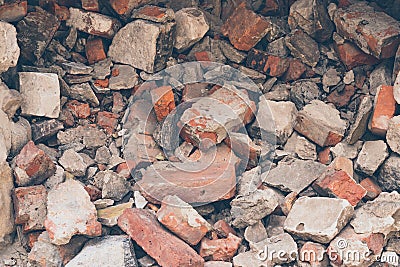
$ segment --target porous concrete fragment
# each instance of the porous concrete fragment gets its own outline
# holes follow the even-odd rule
[[[3,21],[0,21],[0,59],[0,73],[7,71],[11,67],[16,66],[20,53],[20,49],[17,42],[17,33],[15,28],[13,25]]]
[[[42,116],[50,118],[58,118],[60,111],[60,87],[57,74],[49,73],[25,72],[19,72],[19,88],[22,99],[21,110],[23,115],[34,116]]]
[[[376,171],[382,164],[389,155],[386,143],[382,140],[375,141],[366,141],[363,146],[359,154],[355,164],[355,168],[360,171],[370,176],[372,176]]]
[[[45,227],[49,235],[51,242],[56,245],[60,245],[67,244],[74,235],[79,234],[90,236],[99,236],[101,233],[101,225],[97,220],[97,212],[94,205],[90,200],[89,195],[80,182],[68,178],[65,182],[60,184],[48,193],[47,209],[48,209],[47,217],[45,221]]]
[[[384,163],[381,168],[378,177],[377,181],[383,190],[388,191],[399,190],[400,188],[400,180],[399,176],[400,170],[400,158],[397,154],[392,154]]]
[[[285,231],[298,236],[307,240],[312,240],[321,243],[327,243],[331,241],[350,220],[354,214],[354,209],[348,201],[343,199],[336,199],[324,197],[300,197],[294,204],[285,221],[284,226]],[[324,221],[320,219],[324,217]]]

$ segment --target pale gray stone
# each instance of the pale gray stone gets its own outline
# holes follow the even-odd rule
[[[250,243],[257,243],[263,241],[263,240],[268,238],[268,235],[266,230],[261,220],[256,223],[256,224],[248,226],[245,230],[244,235],[245,240]]]
[[[261,177],[261,166],[256,166],[258,167],[253,168],[250,170],[243,172],[241,176],[238,178],[237,189],[238,195],[246,195],[258,189],[262,182]]]
[[[171,22],[159,24],[139,19],[128,24],[118,31],[113,40],[108,52],[108,56],[112,58],[116,62],[130,65],[134,67],[145,71],[149,73],[153,73],[162,69],[165,68],[166,59],[172,54],[173,42],[173,37],[175,30],[175,23]]]
[[[60,184],[48,192],[47,211],[48,209],[47,217],[45,224],[46,229],[49,233],[52,244],[59,245],[68,244],[73,235],[80,234],[84,234],[92,236],[101,234],[101,224],[97,220],[97,212],[95,206],[90,200],[89,195],[80,182],[72,179],[67,179],[65,182]]]
[[[396,155],[397,154],[392,154],[385,162],[382,166],[379,173],[378,178],[377,180],[382,189],[386,191],[399,190],[400,188],[400,156]]]
[[[2,214],[0,217],[0,249],[3,248],[11,243],[14,230],[14,216],[13,209],[12,194],[14,187],[12,171],[7,162],[1,160],[0,165],[0,214]]]
[[[331,87],[337,85],[341,80],[341,78],[339,74],[335,68],[331,68],[324,73],[323,77],[322,82],[324,89],[325,92],[329,93],[329,87]]]
[[[124,235],[114,235],[112,236],[108,236],[96,238],[91,240],[86,243],[81,252],[65,265],[67,267],[92,267],[93,265],[105,267],[137,267],[139,266],[137,262],[133,244],[130,238]]]
[[[376,95],[378,87],[382,85],[391,85],[392,83],[392,73],[390,68],[388,64],[387,63],[383,63],[379,65],[372,71],[372,72],[369,77],[369,83],[370,85],[369,90],[372,95]]]
[[[260,256],[259,252],[255,251],[248,251],[240,253],[234,257],[233,258],[233,266],[236,267],[265,267],[269,266],[265,260],[260,259],[263,255]]]
[[[7,114],[9,118],[12,118],[20,107],[21,106],[22,98],[20,94],[17,90],[9,89],[6,84],[1,81],[1,78],[0,80],[0,95],[2,96],[0,99],[0,109],[1,109]]]
[[[12,126],[12,121],[10,121],[7,115],[1,110],[0,111],[0,162],[5,162],[8,155],[11,149],[12,145],[12,130],[11,132]]]
[[[341,119],[339,111],[333,107],[321,101],[317,100],[313,100],[310,104],[306,105],[303,110],[299,111],[294,128],[298,132],[302,134],[320,146],[335,145],[338,138],[343,136],[347,128],[347,125],[345,121]],[[336,138],[331,139],[333,134]]]
[[[245,196],[238,196],[231,201],[231,214],[234,219],[232,223],[233,226],[239,228],[243,228],[250,225],[253,225],[266,216],[272,213],[278,205],[278,200],[277,193],[272,189],[268,188],[263,190],[257,190]]]
[[[115,64],[112,71],[117,70],[118,70],[118,75],[116,76],[111,76],[109,80],[109,88],[112,90],[119,90],[130,89],[134,87],[134,86],[138,84],[139,76],[136,72],[135,68],[132,67],[128,65]]]
[[[200,9],[196,8],[185,8],[180,10],[175,13],[176,27],[176,34],[174,47],[179,51],[183,51],[202,39],[209,29],[206,19],[203,13]]]
[[[382,164],[389,155],[386,143],[382,140],[375,141],[366,141],[363,146],[359,154],[355,164],[355,168],[360,171],[368,175],[372,176],[376,171]]]
[[[360,150],[361,150],[363,143],[362,141],[357,141],[357,142],[351,145],[344,142],[341,142],[339,143],[335,146],[330,148],[330,151],[333,153],[334,157],[344,157],[349,159],[353,159],[357,158],[358,155]]]
[[[82,156],[76,152],[72,149],[69,149],[64,152],[62,156],[59,160],[60,165],[68,172],[75,176],[83,176],[86,174],[86,170],[88,166],[85,162]]]
[[[298,136],[295,148],[295,152],[300,159],[307,160],[316,160],[317,158],[317,156],[316,145],[304,137],[300,136]]]
[[[354,214],[354,209],[348,201],[343,199],[338,199],[323,197],[300,197],[294,204],[284,224],[284,229],[288,232],[308,240],[312,240],[321,243],[327,243],[331,241],[350,220]]]
[[[93,68],[82,63],[78,62],[65,62],[61,64],[61,65],[66,72],[70,74],[76,75],[83,74],[91,74],[91,73],[93,70]]]
[[[346,141],[350,144],[355,144],[364,134],[367,128],[368,120],[372,111],[373,107],[373,105],[372,100],[370,96],[365,96],[362,100],[358,109],[356,117],[354,122],[351,126],[349,130],[349,133],[346,139]]]
[[[275,187],[285,192],[295,192],[299,193],[302,191],[314,181],[326,170],[326,166],[320,163],[311,161],[307,161],[295,159],[295,160],[287,162],[281,161],[276,168],[273,169],[266,173],[262,174],[262,181],[267,184],[271,186]]]
[[[389,124],[388,129],[386,135],[386,139],[388,144],[392,151],[397,152],[395,153],[400,154],[400,116],[396,116],[389,120]]]
[[[66,94],[70,97],[77,100],[85,102],[87,102],[93,106],[96,107],[100,104],[98,99],[96,95],[94,93],[89,83],[83,83],[81,84],[76,84],[71,86],[67,88],[67,90]]]
[[[400,219],[398,215],[400,211],[400,195],[396,190],[391,192],[382,192],[377,198],[372,201],[367,202],[366,204],[356,210],[354,215],[354,219],[350,223],[354,228],[355,232],[360,234],[369,233],[379,233],[383,234],[386,238],[392,234],[398,233],[400,229]]]
[[[269,237],[276,236],[284,233],[284,223],[286,219],[286,216],[272,215],[270,215],[269,218],[268,224],[266,230]]]
[[[57,74],[51,73],[19,72],[19,88],[22,98],[21,111],[23,115],[34,116],[42,116],[52,118],[58,118],[60,111],[60,87]]]
[[[117,201],[121,200],[130,190],[130,185],[128,181],[122,176],[117,173],[110,170],[102,171],[96,174],[94,178],[94,183],[98,188],[102,190],[102,198],[108,198]]]
[[[12,138],[11,139],[11,148],[10,152],[13,156],[14,155],[18,154],[23,147],[25,145],[29,142],[28,141],[32,139],[32,135],[31,126],[29,123],[29,121],[22,117],[18,119],[20,120],[15,123],[11,123],[12,128],[11,129]]]
[[[18,59],[20,54],[20,49],[17,42],[17,33],[15,27],[11,24],[0,20],[0,73],[7,71],[11,67],[17,66]]]

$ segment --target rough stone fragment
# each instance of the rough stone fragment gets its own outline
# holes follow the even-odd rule
[[[0,107],[3,111],[3,112],[7,114],[9,118],[11,118],[15,115],[16,111],[20,108],[22,100],[20,93],[17,90],[9,89],[5,83],[3,83],[0,79],[0,94],[3,96],[0,100]]]
[[[317,162],[300,160],[296,159],[292,162],[280,162],[277,167],[261,175],[263,182],[271,186],[277,187],[279,189],[286,192],[295,192],[299,193],[302,191],[321,175],[325,170],[326,166]]]
[[[12,199],[11,195],[14,188],[12,172],[7,162],[1,162],[0,165],[0,212],[3,216],[0,216],[0,249],[8,245],[12,242],[12,238],[14,230],[14,223],[13,206]]]
[[[221,29],[222,34],[228,37],[230,41],[234,47],[240,50],[248,51],[258,43],[267,33],[270,29],[270,23],[266,19],[247,8],[245,3],[242,3],[237,6],[235,10],[230,16],[224,24]]]
[[[137,75],[136,71],[133,67],[126,65],[115,64],[112,70],[113,75],[110,77],[109,81],[109,85],[108,87],[112,90],[119,90],[130,89],[137,85],[139,76]]]
[[[97,114],[97,124],[101,127],[105,129],[108,134],[113,134],[116,129],[118,122],[119,115],[111,112],[106,111],[102,111]]]
[[[400,170],[400,158],[399,156],[394,154],[389,157],[382,166],[378,176],[377,182],[385,192],[386,191],[399,190],[400,186],[399,172]]]
[[[330,150],[336,158],[337,157],[343,157],[351,160],[357,158],[358,155],[360,150],[361,150],[363,143],[362,141],[358,141],[355,143],[350,145],[344,142],[342,142],[338,143],[335,147],[331,147]]]
[[[213,226],[213,230],[216,232],[219,237],[226,237],[230,234],[238,236],[235,230],[224,220],[218,220]]]
[[[111,267],[115,266],[122,267],[138,267],[138,265],[133,245],[129,237],[124,235],[114,235],[112,236],[108,236],[96,238],[88,241],[80,252],[70,261],[64,266],[69,267],[88,267],[93,266],[94,263],[99,266],[106,267]]]
[[[196,8],[184,8],[175,13],[176,27],[176,34],[174,47],[179,51],[182,51],[190,47],[202,39],[209,29],[207,22],[203,13],[200,9]]]
[[[371,54],[379,59],[384,58],[389,58],[395,55],[398,46],[400,42],[400,23],[385,13],[380,11],[375,10],[365,2],[361,2],[352,5],[347,8],[340,8],[335,12],[333,20],[336,26],[337,32],[344,37],[353,41],[367,54]]]
[[[68,130],[58,132],[57,137],[58,142],[62,145],[65,145],[73,143],[82,143],[86,148],[91,149],[100,147],[106,145],[107,137],[105,133],[97,128],[92,127],[88,126],[79,126],[75,128],[66,129]]]
[[[344,199],[348,200],[352,206],[356,206],[366,194],[367,192],[363,187],[354,180],[348,172],[341,170],[328,169],[325,173],[323,173],[319,179],[314,182],[313,187],[320,195],[325,196],[323,195],[338,197],[336,198]]]
[[[328,95],[327,100],[329,103],[333,103],[337,108],[342,108],[348,105],[352,98],[356,92],[356,88],[354,86],[350,85],[345,85],[341,90],[337,89],[332,92]]]
[[[360,184],[361,186],[366,189],[367,193],[365,197],[365,199],[370,200],[372,200],[376,198],[382,191],[382,190],[374,179],[368,177],[364,179],[360,182]]]
[[[168,195],[163,199],[161,208],[157,211],[157,217],[160,223],[162,224],[172,232],[185,241],[191,245],[197,245],[207,232],[211,230],[211,226],[204,218],[200,216],[194,208],[176,196],[172,196]]]
[[[64,129],[64,128],[63,124],[59,121],[54,119],[52,120],[46,120],[41,122],[35,123],[31,125],[32,131],[32,140],[35,142],[39,142],[44,140],[58,133],[59,131]]]
[[[63,65],[62,66],[65,71],[70,74],[77,75],[81,74],[82,75],[87,74],[91,74],[91,73],[93,70],[93,68],[82,63],[72,62],[65,62],[61,64]]]
[[[72,179],[67,179],[64,183],[60,184],[48,193],[47,209],[48,209],[47,217],[45,221],[45,226],[50,238],[51,243],[58,245],[67,244],[73,235],[80,234],[91,236],[99,236],[101,233],[101,225],[97,220],[97,212],[93,203],[91,202],[88,194],[79,182]]]
[[[111,39],[114,36],[121,26],[118,20],[98,13],[85,11],[75,8],[69,8],[70,16],[66,22],[67,26],[74,27],[79,30],[90,34],[99,36]]]
[[[18,121],[16,123],[12,123],[11,133],[12,135],[11,145],[11,149],[10,151],[11,155],[15,155],[19,153],[22,148],[32,139],[32,134],[31,127],[29,123],[29,121],[22,117],[20,117]]]
[[[157,203],[161,202],[166,195],[176,195],[184,201],[190,204],[199,203],[207,203],[229,198],[234,197],[236,181],[235,166],[238,162],[238,158],[234,155],[228,147],[224,145],[218,145],[217,150],[207,156],[201,157],[196,164],[173,165],[164,161],[156,162],[144,171],[142,179],[137,183],[141,192],[149,201]],[[209,155],[216,155],[210,165]]]
[[[363,146],[360,152],[355,165],[356,169],[370,176],[372,176],[376,171],[382,164],[389,155],[386,143],[382,140],[378,140],[376,141],[366,141]]]
[[[16,66],[20,53],[20,49],[17,42],[17,34],[16,30],[14,26],[4,21],[0,21],[0,55],[1,53],[0,62],[0,73],[7,71],[11,67]]]
[[[207,257],[211,257],[212,260],[217,261],[227,261],[231,260],[236,253],[241,243],[242,239],[232,234],[228,234],[228,237],[224,239],[217,239],[211,240],[207,238],[203,238],[200,246],[200,250],[199,254],[204,258]]]
[[[206,263],[205,261],[204,267],[231,267],[233,266],[232,263],[223,261],[207,261]]]
[[[320,42],[324,42],[330,38],[334,29],[334,25],[330,19],[325,5],[323,1],[303,0],[298,0],[293,3],[290,7],[288,22],[292,29],[293,28],[299,27],[304,30],[307,34],[311,36],[316,40]]]
[[[379,233],[384,235],[385,239],[392,234],[396,233],[400,230],[398,214],[400,209],[400,195],[397,191],[390,192],[382,192],[377,198],[372,201],[369,201],[364,205],[356,210],[354,215],[354,219],[349,223],[353,226],[356,233],[360,234]]]
[[[22,99],[21,109],[23,115],[34,116],[43,116],[51,118],[58,118],[60,111],[60,88],[57,74],[49,73],[21,72],[19,74],[19,87]]]
[[[23,224],[23,230],[26,232],[34,230],[44,230],[44,222],[47,212],[46,206],[47,200],[47,193],[46,188],[42,185],[37,185],[39,186],[21,187],[15,189],[13,195],[15,215],[15,224]]]
[[[17,185],[22,186],[33,185],[42,183],[46,179],[54,174],[56,169],[55,165],[46,153],[34,145],[33,141],[29,141],[22,149],[16,157],[15,162],[16,166],[14,170],[15,174],[16,180]]]
[[[14,2],[6,3],[2,5],[0,5],[0,20],[7,22],[15,22],[20,20],[24,17],[25,17],[27,13],[27,9],[28,5],[27,1],[18,1]]]
[[[27,16],[25,16],[23,20],[19,21],[17,25],[18,32],[17,36],[19,45],[21,49],[21,56],[25,59],[32,62],[36,62],[43,54],[46,48],[52,39],[60,24],[57,18],[53,15],[41,9],[37,9],[39,10],[33,12],[29,12]]]
[[[259,255],[258,259],[265,259],[264,264],[270,264],[272,267],[278,264],[282,264],[292,262],[294,259],[292,254],[298,251],[296,242],[293,239],[288,233],[282,233],[282,234],[271,237],[257,243],[251,243],[250,247],[255,251],[259,253],[262,251],[263,253]],[[275,253],[271,252],[274,251]]]
[[[255,49],[251,49],[247,57],[246,66],[266,74],[273,77],[279,77],[283,75],[287,70],[289,66],[289,59],[284,57],[280,57],[273,55],[269,55],[268,53]]]
[[[255,107],[254,102],[249,99],[247,92],[238,90],[230,87],[222,87],[206,98],[200,98],[189,108],[184,111],[179,122],[183,127],[181,134],[192,143],[197,146],[199,146],[203,139],[211,139],[212,142],[216,144],[221,143],[227,136],[229,132],[234,131],[242,127],[251,121]]]
[[[66,93],[70,97],[77,100],[81,101],[86,102],[95,107],[99,105],[99,101],[97,97],[94,93],[89,83],[84,83],[80,84],[76,84],[69,87]]]
[[[335,145],[341,141],[346,130],[347,126],[345,121],[340,118],[339,111],[319,100],[314,100],[309,105],[305,106],[303,110],[299,111],[294,128],[297,131],[316,143],[317,144],[322,147],[331,145]]]
[[[301,197],[296,201],[288,215],[283,228],[288,232],[303,238],[312,240],[321,243],[327,243],[331,241],[349,221],[353,215],[354,209],[348,201],[343,199],[337,199],[322,197]],[[320,220],[320,218],[324,218],[324,220]]]
[[[120,216],[121,216],[124,210],[128,208],[132,208],[133,202],[134,201],[129,201],[129,202],[109,207],[104,208],[97,211],[98,221],[99,221],[104,225],[111,227],[117,225],[117,221],[119,217]]]
[[[119,217],[118,222],[119,227],[124,231],[140,246],[147,252],[149,256],[156,260],[159,265],[164,266],[187,266],[200,267],[204,265],[204,260],[188,245],[183,241],[163,229],[153,214],[146,210],[134,208],[132,209],[126,209],[121,217]]]
[[[349,130],[349,134],[348,135],[347,140],[349,144],[355,144],[364,134],[367,128],[368,122],[368,120],[372,111],[373,106],[372,102],[371,97],[367,96],[362,99],[362,100],[358,109],[356,117],[354,122],[351,126]]]
[[[298,58],[305,64],[311,67],[315,67],[319,60],[320,54],[318,44],[314,40],[301,30],[296,30],[286,37],[286,44],[289,49],[294,57]]]
[[[295,152],[300,159],[307,160],[316,160],[317,158],[316,145],[304,137],[298,136],[295,148]]]
[[[245,240],[250,243],[257,243],[264,240],[268,238],[268,235],[266,230],[262,222],[262,220],[261,220],[256,223],[256,224],[248,226],[245,230],[244,235]]]
[[[175,23],[171,22],[164,24],[158,24],[139,19],[125,25],[115,36],[109,49],[108,54],[113,60],[120,63],[127,64],[150,73],[156,72],[164,68],[167,60],[172,55],[173,37],[175,30]]]
[[[267,266],[264,264],[266,264],[264,260],[260,259],[259,252],[255,251],[248,251],[240,253],[234,257],[233,258],[233,265],[236,267],[256,267],[254,266],[260,267]]]
[[[245,53],[238,50],[233,47],[229,42],[222,40],[220,40],[219,45],[219,47],[226,58],[235,63],[241,64],[247,55]]]
[[[82,8],[88,11],[92,11],[99,12],[99,5],[98,0],[84,0],[80,1],[82,2]]]
[[[263,190],[257,190],[247,195],[243,196],[238,196],[231,201],[231,214],[234,219],[232,223],[233,226],[239,228],[243,228],[250,225],[256,224],[260,220],[273,212],[278,205],[278,197],[276,192],[272,188],[268,188]]]
[[[87,239],[86,237],[80,236],[73,237],[70,243],[65,245],[58,246],[51,243],[48,232],[44,231],[39,235],[34,243],[30,252],[28,255],[28,259],[31,266],[63,266],[69,262],[82,248]]]
[[[386,137],[387,142],[391,150],[399,154],[400,154],[400,116],[396,116],[389,120],[389,124],[387,132]]]
[[[130,187],[129,181],[128,183],[125,178],[117,173],[110,170],[102,171],[96,174],[94,178],[94,182],[96,186],[102,190],[102,198],[109,198],[117,201],[121,200],[129,191]]]
[[[392,85],[391,72],[392,74],[392,66],[386,62],[383,62],[374,68],[374,69],[369,76],[369,91],[371,95],[376,95],[378,90],[379,86],[384,85]],[[394,87],[393,90],[394,92]]]
[[[329,87],[331,87],[337,85],[341,80],[341,78],[338,71],[334,68],[331,68],[325,72],[323,76],[322,82],[324,87],[324,91],[329,92]]]
[[[251,167],[257,166],[260,160],[260,157],[262,153],[262,147],[253,142],[250,137],[246,134],[238,133],[231,133],[225,140],[225,142],[235,153],[238,157],[242,159],[244,164]]]
[[[86,173],[87,167],[88,167],[84,160],[84,158],[79,154],[72,149],[69,149],[64,152],[62,156],[59,160],[59,164],[68,172],[75,176],[84,176]]]
[[[312,100],[319,99],[320,99],[321,93],[317,84],[311,81],[307,80],[303,80],[303,81],[294,82],[290,90],[290,100],[295,103],[296,106],[298,110],[302,109],[305,105],[309,104]]]

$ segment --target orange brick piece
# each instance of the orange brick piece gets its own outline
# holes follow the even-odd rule
[[[155,217],[150,211],[136,208],[125,209],[125,210],[118,220],[118,226],[125,232],[154,259],[155,259],[160,266],[171,266],[194,267],[200,267],[204,266],[204,259],[199,256],[190,246],[180,239],[163,229]]]
[[[367,191],[367,195],[366,193],[365,199],[370,200],[372,200],[376,198],[382,191],[382,190],[378,184],[372,179],[367,177],[360,182],[360,185],[366,189]]]
[[[349,42],[346,42],[342,44],[337,44],[336,49],[338,53],[340,60],[346,65],[347,69],[351,70],[352,69],[357,66],[366,65],[373,65],[377,63],[378,59],[373,56],[369,55],[365,53],[355,45]]]
[[[212,260],[217,261],[230,261],[236,253],[241,243],[242,239],[232,234],[228,234],[228,237],[224,239],[220,239],[212,240],[205,238],[201,241],[200,254],[202,257],[211,257]]]
[[[266,34],[269,31],[270,23],[262,17],[246,7],[246,2],[242,2],[235,10],[222,27],[221,31],[223,35],[227,36],[234,47],[240,50],[248,51],[258,43]]]
[[[378,89],[377,94],[375,100],[375,104],[373,113],[371,118],[369,127],[372,133],[383,136],[386,134],[388,127],[389,121],[394,115],[396,107],[396,102],[394,98],[393,90],[393,86],[381,85]]]
[[[87,59],[90,65],[91,64],[92,64],[102,60],[106,58],[106,54],[105,52],[103,43],[101,38],[96,38],[90,39],[90,37],[87,41],[85,49]]]
[[[157,118],[158,121],[163,121],[174,108],[175,110],[175,103],[173,91],[171,86],[163,86],[153,89],[151,92],[154,108]]]
[[[352,206],[356,206],[361,199],[365,196],[367,192],[361,185],[357,184],[353,178],[346,172],[341,170],[339,171],[328,169],[321,177],[314,182],[313,187],[316,191],[322,195],[335,196],[335,197],[348,200]]]

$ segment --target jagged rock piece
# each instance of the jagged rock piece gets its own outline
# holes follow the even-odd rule
[[[3,21],[0,21],[0,55],[1,53],[0,62],[0,73],[7,71],[11,67],[16,66],[20,53],[20,49],[17,42],[17,33],[15,28],[13,25]]]

